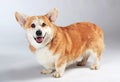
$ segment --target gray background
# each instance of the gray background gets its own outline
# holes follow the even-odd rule
[[[119,81],[120,73],[119,68],[120,68],[119,64],[120,60],[119,61],[120,55],[120,44],[119,46],[120,38],[120,9],[120,0],[30,0],[19,0],[21,1],[15,0],[3,0],[5,1],[0,1],[0,81],[8,82],[10,81],[21,82],[30,82],[36,81],[34,82],[41,81],[59,81],[59,82],[63,81],[67,81],[71,82],[76,81],[82,81],[84,82],[88,80],[91,81],[98,81],[96,82],[106,81],[108,82]],[[42,68],[38,63],[35,58],[29,50],[28,48],[28,44],[25,36],[25,32],[16,21],[14,15],[15,11],[18,11],[24,13],[28,15],[42,15],[46,13],[55,7],[59,9],[59,15],[57,20],[56,23],[58,25],[64,26],[68,25],[72,23],[86,21],[92,22],[98,25],[103,29],[105,36],[105,43],[106,47],[102,57],[101,64],[102,65],[100,70],[96,71],[92,71],[88,69],[89,64],[88,62],[88,66],[79,68],[74,66],[74,65],[70,67],[70,69],[61,79],[57,80],[56,79],[52,80],[50,75],[46,76],[41,75],[39,72]]]

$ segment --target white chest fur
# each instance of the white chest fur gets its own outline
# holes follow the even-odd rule
[[[47,47],[44,47],[44,48],[36,50],[35,54],[38,61],[41,65],[47,69],[53,69],[55,64],[55,60],[57,59],[56,56],[53,55]]]

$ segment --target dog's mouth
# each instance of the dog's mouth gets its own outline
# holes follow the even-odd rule
[[[37,38],[34,37],[35,41],[38,43],[42,43],[46,35],[46,33],[43,37],[39,36],[35,37]]]

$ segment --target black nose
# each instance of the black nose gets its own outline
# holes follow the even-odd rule
[[[37,36],[41,36],[42,35],[42,31],[41,30],[37,30],[36,33]]]

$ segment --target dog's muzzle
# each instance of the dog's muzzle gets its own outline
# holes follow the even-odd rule
[[[45,34],[42,38],[41,34],[42,36],[42,32],[38,31],[36,31],[36,37],[34,37],[35,41],[38,43],[42,43],[46,35],[46,32]]]

